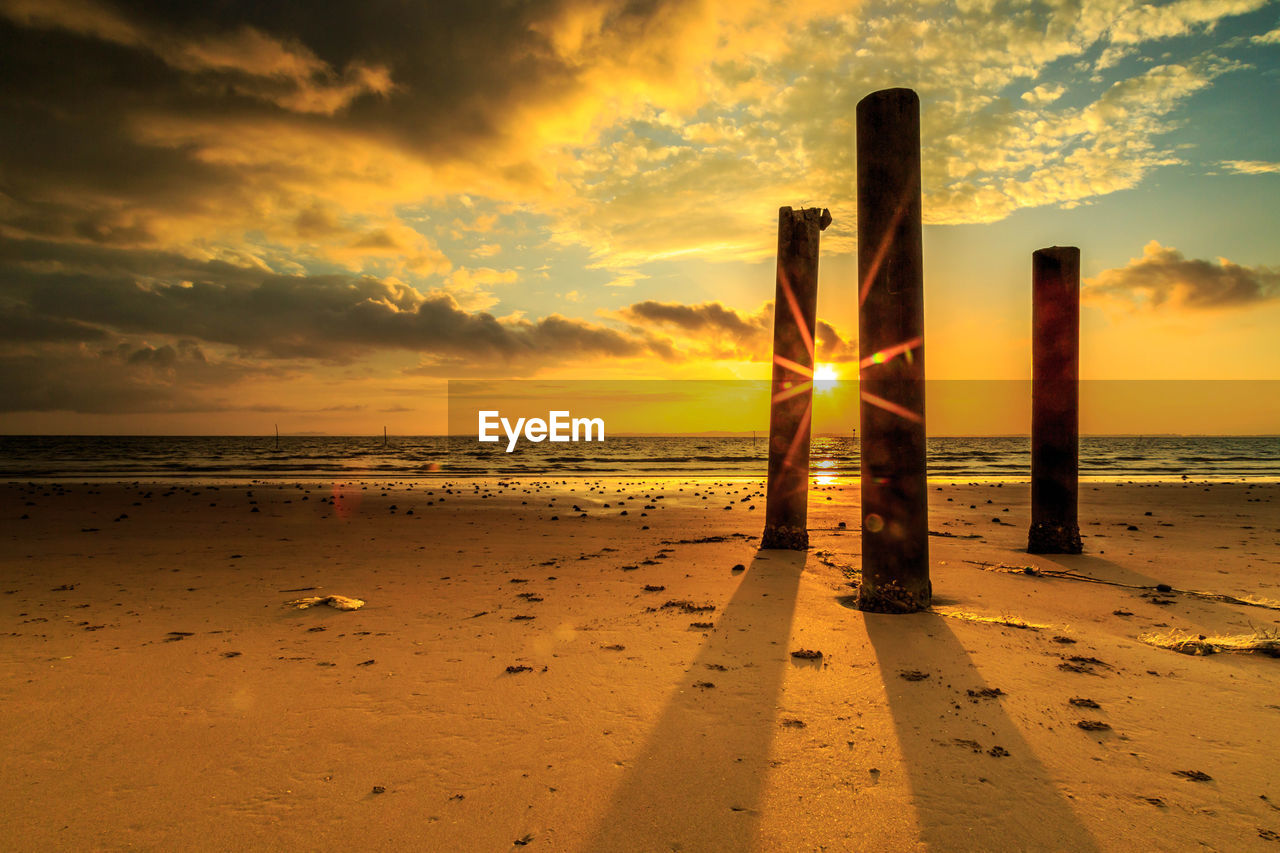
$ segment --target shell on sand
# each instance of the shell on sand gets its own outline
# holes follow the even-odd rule
[[[318,605],[328,605],[337,609],[347,611],[357,610],[365,604],[364,600],[338,595],[330,595],[326,596],[313,596],[293,600],[287,603],[299,609],[304,609]]]

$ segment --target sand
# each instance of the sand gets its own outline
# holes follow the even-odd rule
[[[857,484],[821,486],[812,491],[809,552],[756,552],[764,508],[759,480],[715,481],[421,481],[411,484],[11,484],[0,488],[0,785],[6,850],[295,850],[1280,850],[1280,660],[1256,653],[1189,656],[1141,642],[1144,634],[1275,635],[1280,611],[1180,592],[1280,600],[1280,484],[1082,485],[1083,557],[1031,557],[1024,552],[1029,510],[1027,484],[937,485],[932,503],[934,611],[909,616],[865,615],[849,607],[859,560]],[[364,600],[360,610],[289,607],[298,598],[333,594]],[[1113,584],[1052,577],[1064,570]]]

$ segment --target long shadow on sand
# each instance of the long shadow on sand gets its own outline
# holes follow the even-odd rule
[[[1056,566],[1097,580],[1130,585],[1155,587],[1158,581],[1146,575],[1121,566],[1107,559],[1089,554],[1077,555],[1064,555],[1060,554],[1048,555],[1034,555],[1040,561],[1056,564]]]
[[[768,550],[756,556],[676,690],[583,851],[736,850],[750,849],[757,824],[757,807],[768,766],[770,747],[777,727],[776,708],[788,656],[787,645],[798,586],[806,554]]]
[[[916,810],[921,842],[931,850],[1095,851],[1098,846],[1004,710],[1001,698],[972,698],[968,692],[997,687],[1013,693],[1019,685],[988,685],[945,620],[933,614],[885,615],[867,613],[865,617],[866,630],[875,649]],[[1064,730],[1063,737],[1079,734]]]

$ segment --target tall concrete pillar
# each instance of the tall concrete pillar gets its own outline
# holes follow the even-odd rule
[[[771,391],[769,456],[765,522],[761,548],[804,550],[808,547],[807,517],[812,389],[815,360],[814,346],[820,233],[832,221],[828,210],[779,208],[776,290],[774,309],[774,351]]]
[[[1080,251],[1075,247],[1050,247],[1033,252],[1032,284],[1033,288],[1032,477],[1032,508],[1028,544],[1029,553],[1081,554],[1082,548],[1078,523],[1079,303]]]
[[[899,613],[916,611],[930,606],[932,589],[929,575],[925,427],[923,276],[920,165],[919,99],[913,90],[898,88],[874,92],[858,104],[856,114],[859,299],[862,540],[862,579],[857,606],[866,611]]]

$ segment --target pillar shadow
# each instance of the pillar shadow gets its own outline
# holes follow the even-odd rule
[[[1231,613],[1232,605],[1184,596],[1179,593],[1161,593],[1154,590],[1158,583],[1169,583],[1169,578],[1157,579],[1124,567],[1103,558],[1087,555],[1035,555],[1042,561],[1096,580],[1153,588],[1151,592],[1122,587],[1114,588],[1115,593],[1137,601],[1150,596],[1150,601],[1171,602],[1169,613],[1186,625],[1207,633],[1215,633],[1221,630],[1221,615]],[[1066,579],[1052,579],[1054,583],[1090,585],[1086,582]],[[1221,614],[1217,618],[1207,615],[1215,612]]]
[[[1096,851],[1098,846],[1001,705],[1004,699],[971,699],[967,691],[1000,688],[1013,693],[1019,685],[987,685],[967,652],[945,622],[935,614],[889,615],[866,613],[864,617],[868,636],[875,650],[913,798],[922,845],[930,850]],[[900,674],[927,673],[927,677],[912,682]],[[1064,739],[1083,733],[1063,730]]]
[[[1032,556],[1041,561],[1055,564],[1059,567],[1096,580],[1127,584],[1153,587],[1160,582],[1146,575],[1121,566],[1109,560],[1091,555],[1036,554]]]
[[[679,685],[582,851],[733,850],[750,849],[758,823],[758,804],[768,768],[769,752],[777,726],[776,707],[788,658],[788,640],[799,581],[807,556],[804,552],[772,551],[758,553]],[[702,682],[713,683],[714,687],[695,686]]]

